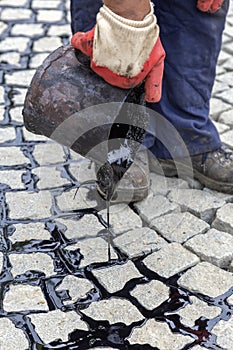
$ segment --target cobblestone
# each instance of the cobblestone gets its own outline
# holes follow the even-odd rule
[[[149,310],[153,310],[154,309],[160,305],[166,300],[169,298],[169,288],[162,283],[158,281],[152,281],[146,284],[139,285],[129,293],[136,298],[145,308]]]
[[[137,270],[134,266],[134,264],[130,261],[125,264],[120,266],[118,266],[118,265],[103,269],[93,271],[94,276],[96,276],[100,283],[111,293],[113,293],[124,288],[125,284],[131,279],[136,278],[143,277]]]
[[[29,44],[29,39],[24,37],[10,37],[1,41],[0,46],[0,51],[4,52],[13,51],[17,51],[23,53],[25,52]]]
[[[204,302],[195,297],[190,297],[190,304],[185,307],[177,312],[182,318],[182,324],[183,324],[190,327],[194,326],[196,320],[197,320],[202,317],[206,318],[207,319],[212,319],[220,315],[221,311],[220,307],[210,306],[208,305]]]
[[[149,343],[152,347],[156,347],[162,350],[166,350],[170,349],[177,350],[181,349],[187,344],[192,342],[192,337],[185,336],[178,334],[173,334],[170,330],[168,325],[163,323],[156,322],[155,320],[148,320],[143,327],[135,329],[132,334],[130,338],[130,344],[147,344]]]
[[[171,242],[183,243],[190,238],[198,234],[205,233],[210,226],[204,221],[199,219],[193,215],[186,211],[185,213],[169,214],[159,217],[151,221],[151,227],[161,234],[164,238]]]
[[[233,235],[233,219],[232,215],[233,205],[232,203],[228,203],[219,209],[216,214],[216,217],[213,223],[213,227],[221,231],[227,232]]]
[[[64,341],[68,340],[68,334],[72,332],[75,329],[83,330],[87,330],[87,326],[74,311],[69,312],[69,317],[65,317],[67,315],[59,310],[55,310],[50,312],[49,314],[30,314],[30,318],[35,327],[36,331],[39,335],[42,340],[46,343],[48,343],[55,339],[61,339]]]
[[[35,223],[22,224],[18,224],[14,225],[15,230],[10,239],[12,243],[27,241],[34,240],[49,240],[51,237],[50,233],[44,228],[44,224],[39,222],[35,222]]]
[[[144,227],[132,230],[131,230],[121,235],[114,239],[114,244],[124,253],[130,258],[138,257],[158,250],[168,243],[162,238],[153,230],[149,228]]]
[[[32,13],[29,9],[17,8],[3,8],[0,15],[0,19],[4,21],[16,21],[18,20],[23,21],[31,19]]]
[[[60,38],[56,37],[44,37],[46,38],[41,38],[35,41],[34,40],[34,44],[33,48],[35,52],[51,52],[55,50],[57,48],[62,45],[62,42]]]
[[[31,24],[27,23],[29,24],[16,24],[12,27],[11,32],[11,34],[17,36],[21,35],[25,35],[31,37],[42,35],[44,34],[44,29],[42,25],[43,24]]]
[[[122,318],[127,326],[128,325],[136,321],[143,320],[142,314],[138,311],[136,307],[131,304],[128,300],[124,300],[117,298],[112,298],[107,300],[103,300],[96,303],[93,303],[85,310],[83,312],[90,317],[96,320],[108,320],[112,324],[119,322],[122,322]]]
[[[179,206],[178,205],[174,203],[170,203],[168,199],[166,197],[159,195],[153,197],[149,197],[142,201],[134,205],[137,210],[138,211],[141,218],[150,225],[151,225],[152,220],[163,215],[173,212],[179,212],[180,210]]]
[[[37,21],[42,22],[53,23],[61,21],[61,20],[63,16],[63,12],[59,10],[38,10],[37,15]]]
[[[190,291],[204,294],[214,298],[221,295],[225,293],[232,287],[233,283],[233,276],[232,274],[217,267],[213,265],[208,262],[202,262],[192,268],[188,271],[180,278],[178,282],[181,286],[190,290]]]
[[[69,300],[64,301],[64,305],[69,305],[72,301],[73,303],[78,301],[80,299],[86,297],[88,292],[94,287],[91,282],[85,279],[72,276],[68,275],[63,279],[62,283],[57,290],[68,290],[69,294],[69,295],[71,299]]]
[[[7,74],[5,78],[8,85],[21,86],[28,86],[31,80],[35,73],[35,70],[24,70],[26,71],[21,71],[15,72],[11,74]]]
[[[232,316],[228,322],[224,321],[220,321],[213,329],[213,332],[216,336],[217,334],[217,344],[221,347],[225,349],[231,349],[233,342],[233,331],[232,333],[233,325],[233,318]]]
[[[48,307],[46,301],[40,287],[25,285],[16,285],[14,286],[10,286],[9,290],[6,294],[3,303],[4,309],[8,312],[15,312],[25,310],[39,310],[48,311]]]
[[[47,276],[53,275],[54,274],[54,270],[53,261],[47,254],[39,253],[34,253],[30,254],[11,254],[10,257],[10,263],[11,263],[13,267],[11,271],[13,276],[13,277],[26,273],[27,271],[34,270],[42,272]]]
[[[163,248],[157,252],[153,253],[145,258],[143,261],[147,267],[155,272],[161,276],[168,278],[196,264],[199,262],[199,258],[184,248],[178,243],[171,243]]]
[[[28,349],[28,342],[25,336],[21,331],[21,330],[15,327],[15,326],[9,319],[5,318],[1,318],[0,321],[0,348],[3,350],[11,350],[20,349],[24,350]]]
[[[192,251],[201,258],[201,260],[209,261],[211,263],[220,267],[224,268],[228,267],[233,259],[233,236],[225,232],[218,231],[214,229],[210,229],[207,233],[196,236],[192,238],[185,243],[185,247]]]
[[[204,221],[211,222],[215,214],[216,210],[224,205],[224,201],[210,194],[210,193],[199,190],[183,189],[185,190],[179,191],[173,190],[169,193],[168,197],[171,201],[176,203],[180,205],[183,210],[189,211]]]
[[[3,64],[7,63],[8,64],[13,65],[17,67],[20,67],[20,54],[16,52],[11,52],[9,53],[8,52],[0,54],[0,62]]]

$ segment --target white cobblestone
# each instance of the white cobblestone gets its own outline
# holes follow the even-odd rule
[[[21,179],[21,177],[23,173],[21,170],[5,170],[0,171],[0,183],[4,183],[8,185],[12,189],[24,189],[24,185]]]
[[[3,33],[8,27],[5,23],[0,21],[0,35],[4,34]]]
[[[14,193],[6,193],[6,199],[10,209],[10,214],[11,218],[16,219],[40,219],[52,216],[50,212],[51,204],[51,195],[47,190],[39,193],[18,192]]]
[[[62,146],[58,144],[53,142],[50,142],[45,144],[35,145],[35,148],[33,154],[40,166],[50,165],[64,162],[64,154]]]
[[[214,124],[219,134],[222,134],[229,130],[230,128],[228,125],[221,123],[213,121]]]
[[[69,24],[64,24],[66,25],[54,25],[49,28],[48,32],[48,36],[64,36],[68,35],[71,36],[71,29]]]
[[[146,308],[149,310],[152,310],[160,305],[164,302],[169,298],[169,288],[165,285],[159,281],[151,281],[151,282],[144,284],[137,285],[130,293],[133,296]]]
[[[192,342],[192,338],[188,336],[184,336],[179,334],[172,333],[169,327],[166,323],[157,322],[154,320],[148,320],[142,327],[134,329],[129,339],[131,344],[148,344],[152,346],[161,350],[166,350],[170,349],[175,350],[179,350],[183,348],[187,344]]]
[[[75,239],[87,237],[96,237],[100,231],[104,229],[104,228],[98,220],[94,215],[86,215],[81,218],[82,219],[76,220],[68,219],[64,220],[59,218],[58,222],[66,226],[65,236],[69,239]]]
[[[0,51],[4,52],[13,51],[17,51],[23,53],[24,53],[28,46],[30,40],[28,38],[22,37],[7,37],[0,42]]]
[[[233,204],[231,203],[229,203],[223,206],[217,211],[215,220],[214,221],[212,226],[218,230],[227,232],[233,235],[233,218],[232,214],[233,210]]]
[[[25,141],[49,141],[49,137],[48,139],[47,137],[42,135],[38,135],[28,131],[25,127],[22,128],[23,134]]]
[[[134,306],[127,300],[116,298],[112,298],[110,299],[92,303],[88,308],[83,311],[83,313],[90,317],[94,318],[96,320],[108,320],[112,324],[120,322],[123,322],[127,325],[140,320],[143,320],[144,317],[142,315],[135,306]]]
[[[58,37],[45,37],[34,41],[33,48],[34,51],[37,52],[51,52],[58,48],[58,47],[62,46],[62,42],[60,38]]]
[[[214,196],[207,192],[199,190],[194,190],[190,189],[190,190],[183,189],[182,191],[173,190],[169,193],[168,198],[173,201],[179,204],[183,210],[189,211],[193,214],[197,216],[201,219],[208,222],[212,220],[215,213],[217,209],[224,205],[224,201]]]
[[[217,335],[217,345],[224,349],[228,349],[230,350],[232,348],[233,340],[233,317],[231,317],[227,322],[223,320],[222,320],[213,328],[212,332],[216,335]]]
[[[36,332],[38,333],[41,338],[45,343],[49,343],[55,339],[61,339],[67,342],[69,333],[70,333],[76,329],[84,330],[88,330],[86,324],[82,321],[80,317],[75,311],[71,311],[67,314],[59,310],[55,310],[45,314],[30,314],[30,318],[35,327]]]
[[[148,268],[153,271],[160,275],[160,276],[168,278],[196,264],[199,262],[199,258],[195,255],[184,248],[181,244],[177,243],[170,243],[157,252],[153,253],[145,258],[143,261]]]
[[[220,119],[219,117],[219,122],[232,126],[233,126],[233,123],[232,110],[227,110],[229,111],[226,111],[222,113],[221,114]]]
[[[208,262],[202,262],[189,270],[183,275],[181,277],[178,281],[179,285],[193,292],[201,293],[214,298],[223,294],[227,292],[233,285],[233,275],[229,272],[223,270],[218,267],[213,265]]]
[[[3,306],[5,311],[10,312],[15,312],[29,310],[39,310],[48,311],[48,307],[45,299],[41,290],[41,288],[28,285],[11,285],[8,292],[7,292],[3,301]]]
[[[12,2],[8,0],[1,0],[1,6],[8,6],[10,5],[12,7],[23,7],[27,4],[27,0],[17,0],[17,3]]]
[[[8,52],[0,54],[0,61],[1,63],[5,63],[16,66],[17,67],[21,66],[20,65],[20,54],[16,52],[14,52],[6,53]]]
[[[15,131],[16,130],[12,127],[7,127],[2,129],[3,131],[4,132],[0,134],[0,143],[8,142],[9,141],[14,140],[16,136]]]
[[[27,271],[32,270],[36,270],[45,273],[46,276],[55,275],[53,261],[49,255],[42,253],[33,253],[31,254],[11,254],[10,257],[10,261],[13,267],[11,273],[12,271],[13,276],[24,274]]]
[[[165,197],[161,195],[157,195],[153,197],[149,197],[140,202],[134,204],[135,207],[139,213],[139,216],[145,221],[149,224],[151,224],[152,220],[163,215],[173,212],[179,212],[180,210],[179,206],[177,204],[169,202],[169,200]]]
[[[221,136],[221,138],[222,142],[226,144],[228,146],[232,148],[233,148],[233,130],[229,130],[231,131],[228,131]]]
[[[5,90],[3,86],[0,86],[0,104],[4,104],[5,100],[4,98]]]
[[[34,173],[37,177],[38,175],[39,180],[37,184],[37,188],[41,190],[42,189],[46,189],[60,187],[71,183],[66,179],[61,177],[61,171],[54,166],[49,166],[51,167],[46,166],[48,167],[39,167],[33,170],[33,175]]]
[[[6,74],[5,78],[8,85],[21,86],[28,86],[30,83],[35,73],[35,70],[23,70],[21,71],[17,71],[10,74]]]
[[[211,319],[216,317],[221,314],[221,309],[218,307],[213,306],[209,306],[204,302],[193,296],[189,298],[191,303],[186,306],[176,313],[182,317],[181,323],[192,328],[195,324],[195,321],[202,317],[204,317],[208,319]]]
[[[32,69],[33,68],[38,68],[43,62],[47,57],[48,55],[48,53],[40,53],[33,55],[30,59],[29,67]]]
[[[61,3],[61,0],[33,0],[32,3],[32,8],[38,8],[45,9],[47,8],[54,9],[58,8]]]
[[[32,15],[32,11],[28,9],[18,8],[5,8],[1,10],[0,19],[2,20],[9,21],[28,20],[30,19]]]
[[[68,300],[64,301],[64,305],[68,305],[72,302],[74,303],[80,299],[86,297],[87,293],[92,289],[94,288],[94,287],[91,282],[85,279],[76,277],[74,276],[69,275],[64,278],[62,282],[57,289],[58,291],[61,290],[68,290],[69,295],[71,299],[72,300]]]
[[[27,88],[15,88],[14,86],[13,92],[13,96],[12,100],[14,104],[14,106],[23,105],[24,103],[25,97],[27,92]]]
[[[44,29],[42,25],[43,24],[37,24],[33,23],[33,24],[28,23],[26,24],[16,24],[12,27],[11,32],[11,34],[16,36],[25,35],[29,37],[32,37],[38,35],[43,35],[44,33]]]
[[[174,188],[189,188],[187,182],[181,179],[165,177],[154,173],[150,173],[151,185],[151,190],[154,195],[156,195],[160,194],[166,196],[168,192]]]
[[[76,195],[76,189],[73,189],[67,192],[63,192],[61,195],[57,197],[57,204],[60,210],[64,211],[68,211],[82,209],[96,207],[97,203],[96,200],[90,200],[88,197],[89,190],[85,188],[80,188]]]
[[[83,267],[89,265],[93,263],[101,262],[105,262],[108,261],[108,244],[101,238],[96,238],[94,239],[89,239],[83,240],[74,245],[68,247],[67,250],[73,250],[80,249],[80,253],[85,257],[81,260],[80,267]],[[111,247],[111,255],[112,259],[116,259],[118,257],[117,256]]]
[[[176,214],[171,213],[157,218],[151,221],[151,227],[161,234],[165,238],[171,242],[176,242],[183,243],[188,239],[198,234],[206,232],[210,225],[204,221],[199,219],[193,215],[188,212]]]
[[[149,253],[156,251],[168,243],[162,238],[153,230],[146,227],[131,230],[121,235],[114,239],[114,243],[121,251],[125,253],[131,258],[142,256]]]
[[[23,332],[19,329],[15,327],[15,326],[9,319],[5,318],[1,318],[0,321],[0,349],[3,350],[12,350],[19,349],[24,350],[28,349],[29,345],[27,340]]]
[[[22,164],[27,164],[29,161],[20,150],[18,147],[4,147],[4,149],[2,149],[0,160],[0,166],[9,166]]]
[[[118,204],[110,207],[110,225],[112,228],[115,234],[119,234],[133,229],[140,228],[142,227],[142,222],[139,216],[135,214],[133,210],[128,207],[128,205],[122,204]],[[106,209],[103,210],[98,213],[105,219],[105,222],[107,220],[107,216]]]
[[[134,278],[136,278],[143,277],[135,267],[133,263],[129,261],[125,264],[121,265],[117,265],[110,267],[101,269],[97,269],[92,271],[95,276],[96,276],[98,280],[108,291],[108,292],[113,293],[122,289],[128,281]]]
[[[225,232],[218,231],[214,229],[212,229],[205,234],[201,234],[192,238],[185,243],[185,247],[191,250],[203,260],[208,261],[213,264],[223,268],[228,267],[233,259],[233,236]]]
[[[44,224],[39,222],[38,223],[18,224],[14,225],[16,230],[10,238],[13,244],[14,243],[20,241],[29,241],[33,239],[34,240],[47,240],[51,239],[51,236],[49,232],[44,228]]]
[[[22,123],[23,121],[22,111],[22,107],[13,107],[15,108],[11,108],[10,111],[11,120],[12,120]]]
[[[2,271],[3,263],[3,255],[0,251],[0,268]]]
[[[63,17],[63,12],[59,10],[38,10],[37,19],[38,22],[40,22],[55,23],[61,21]]]
[[[215,121],[218,118],[219,114],[223,112],[231,109],[231,105],[225,102],[224,102],[217,98],[212,98],[210,101],[210,117],[214,119]],[[225,78],[225,74],[223,74],[224,76],[224,80]]]

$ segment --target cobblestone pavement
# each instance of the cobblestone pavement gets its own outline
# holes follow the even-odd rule
[[[113,230],[111,258],[108,262],[108,246],[106,238],[106,211],[102,202],[93,195],[94,189],[81,188],[73,200],[77,184],[95,176],[92,163],[46,138],[29,133],[24,127],[21,113],[26,90],[37,67],[49,53],[58,47],[69,42],[70,32],[69,2],[64,0],[0,0],[0,32],[2,39],[0,43],[1,70],[0,75],[0,192],[0,270],[1,295],[0,314],[0,350],[51,349],[152,349],[167,350],[196,349],[233,349],[233,196],[207,190],[195,181],[195,190],[191,189],[189,183],[180,179],[167,179],[151,173],[151,189],[148,199],[134,205],[112,205],[110,218]],[[219,58],[216,81],[211,102],[211,115],[225,143],[233,149],[233,117],[232,113],[233,97],[233,0],[231,6],[223,38],[223,48]]]

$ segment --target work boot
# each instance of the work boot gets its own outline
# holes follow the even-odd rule
[[[114,194],[111,199],[112,203],[123,203],[137,202],[142,200],[147,197],[149,190],[150,181],[149,170],[149,164],[147,152],[148,151],[144,150],[138,152],[132,164],[118,183],[115,190]],[[104,192],[97,183],[97,189],[101,196],[106,199],[107,194],[104,193]]]
[[[175,160],[169,159],[158,159],[151,157],[150,160],[150,170],[164,175],[168,177],[177,176],[182,177],[182,173],[185,179],[185,174],[191,174],[193,170],[193,177],[199,181],[202,184],[210,189],[231,194],[233,194],[233,152],[224,145],[218,149],[214,151],[208,152],[190,157],[189,163],[187,162],[187,158],[185,159],[180,158]],[[181,170],[178,175],[177,169]]]

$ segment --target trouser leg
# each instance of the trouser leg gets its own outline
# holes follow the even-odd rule
[[[160,114],[174,126],[184,141],[190,155],[198,154],[214,150],[221,146],[221,142],[217,131],[209,117],[209,102],[214,81],[217,60],[221,47],[221,42],[229,1],[226,0],[221,10],[214,14],[201,13],[196,7],[196,0],[154,0],[155,10],[160,28],[160,34],[162,42],[166,52],[162,97],[159,103],[151,104],[148,106]],[[156,157],[163,158],[169,158],[171,156],[167,149],[173,149],[173,157],[174,155],[174,146],[178,157],[182,156],[182,148],[175,144],[177,140],[172,140],[172,136],[170,132],[164,143],[160,142],[160,133],[166,134],[166,130],[161,130],[160,124],[156,119],[152,117],[152,126],[156,131],[157,138],[147,137],[145,143]]]

